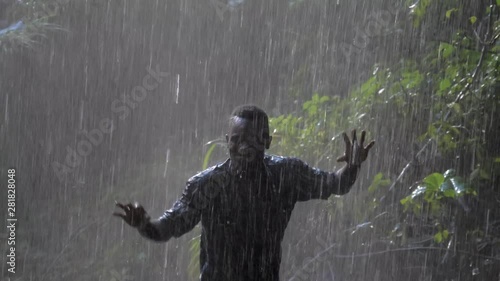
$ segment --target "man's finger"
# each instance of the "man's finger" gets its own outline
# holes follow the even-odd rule
[[[120,208],[125,210],[125,206],[122,204],[118,202],[115,202],[115,205]]]
[[[352,132],[352,143],[355,143],[356,141],[356,129],[353,129]]]
[[[337,162],[343,162],[347,161],[347,157],[344,155],[345,156],[341,156],[337,158]]]
[[[346,146],[350,146],[352,145],[351,141],[345,132],[344,131],[343,136]]]
[[[365,140],[366,131],[363,130],[361,133],[360,145],[362,148]]]
[[[113,215],[114,216],[120,217],[125,220],[126,216],[120,213],[114,212]]]
[[[376,141],[371,141],[365,148],[365,149],[367,152],[374,146],[375,142]]]

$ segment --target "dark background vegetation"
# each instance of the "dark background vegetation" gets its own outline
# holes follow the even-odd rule
[[[197,230],[164,244],[150,242],[112,216],[115,200],[141,202],[153,216],[159,215],[179,197],[185,181],[207,163],[214,164],[226,157],[224,147],[216,144],[208,157],[209,141],[223,137],[232,107],[245,103],[258,103],[270,113],[274,142],[271,153],[297,156],[320,168],[330,170],[341,167],[333,160],[341,154],[344,146],[339,133],[353,128],[366,129],[377,142],[352,191],[343,197],[297,204],[283,243],[282,280],[500,280],[500,136],[499,115],[500,1],[430,0],[411,1],[247,0],[229,9],[225,2],[213,0],[132,1],[58,0],[18,1],[0,0],[0,29],[22,19],[25,28],[0,35],[0,171],[4,201],[7,168],[17,168],[17,274],[9,275],[2,259],[2,276],[17,280],[196,280]],[[104,118],[113,118],[115,127],[63,181],[54,173],[53,162],[64,163],[68,148],[74,148]],[[112,109],[113,102],[127,96],[156,67],[170,75],[121,121]],[[0,217],[6,218],[6,208],[1,208]],[[6,243],[1,244],[2,253],[7,252]],[[8,237],[0,231],[0,239]]]

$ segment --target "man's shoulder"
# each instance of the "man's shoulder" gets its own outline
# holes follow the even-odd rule
[[[300,159],[295,157],[290,157],[267,154],[266,155],[264,161],[268,167],[273,168],[283,169],[296,167],[298,166],[305,165],[306,163]]]
[[[200,172],[188,179],[187,183],[191,185],[203,185],[208,183],[213,182],[221,183],[226,180],[227,176],[229,163],[229,159],[225,161],[208,168]]]
[[[269,165],[287,165],[291,164],[304,163],[301,159],[294,157],[281,156],[269,154],[266,154],[265,157],[264,161]]]

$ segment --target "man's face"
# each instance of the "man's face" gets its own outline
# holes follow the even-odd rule
[[[269,129],[261,124],[256,124],[250,120],[244,119],[237,117],[233,117],[232,125],[230,128],[229,135],[226,135],[231,161],[235,162],[238,164],[248,164],[263,160],[265,149],[269,147],[271,139],[269,135]]]

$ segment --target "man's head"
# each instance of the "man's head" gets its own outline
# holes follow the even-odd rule
[[[236,164],[245,165],[257,163],[263,159],[265,150],[269,148],[271,143],[272,138],[269,133],[268,115],[263,110],[256,106],[252,105],[244,105],[236,108],[231,115],[229,125],[229,132],[226,138],[228,145],[231,161]]]

